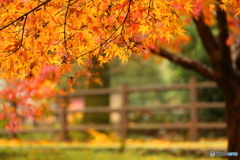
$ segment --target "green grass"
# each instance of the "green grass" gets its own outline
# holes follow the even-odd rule
[[[148,153],[145,151],[130,151],[130,150],[123,153],[122,154],[116,151],[109,151],[103,150],[105,151],[95,150],[71,150],[49,149],[23,149],[17,148],[19,149],[5,148],[7,149],[2,149],[0,150],[0,154],[1,160],[56,160],[110,160],[212,160],[211,156],[199,157],[178,155],[172,155],[164,153]],[[215,157],[214,160],[225,160],[218,157]]]

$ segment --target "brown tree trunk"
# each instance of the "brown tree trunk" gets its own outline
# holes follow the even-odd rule
[[[14,113],[15,111],[17,115],[17,118],[19,118],[19,116],[17,112],[17,106],[18,108],[16,101],[15,101],[11,102],[11,103],[14,109]],[[17,132],[11,132],[11,139],[17,139],[18,137]]]
[[[239,82],[236,80],[235,82],[233,78],[229,81],[226,81],[224,86],[221,87],[224,93],[226,105],[225,111],[226,110],[227,129],[228,147],[228,152],[238,152],[239,155],[237,156],[228,156],[229,160],[240,160],[240,82]]]
[[[96,78],[100,78],[103,84],[102,87],[100,84],[94,83],[92,82],[89,87],[89,88],[93,89],[108,88],[110,85],[109,69],[109,65],[106,64],[101,67],[101,68],[96,66],[96,67],[93,72],[99,74],[99,77]],[[109,105],[109,94],[105,94],[103,95],[93,95],[85,96],[85,105],[87,108],[94,107],[108,107]],[[108,124],[109,122],[109,113],[85,113],[83,118],[82,123],[87,124]]]

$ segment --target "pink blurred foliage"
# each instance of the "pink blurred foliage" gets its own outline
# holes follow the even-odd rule
[[[2,106],[0,112],[0,120],[7,120],[6,128],[12,132],[17,132],[21,123],[20,117],[30,118],[35,118],[42,115],[42,111],[43,107],[46,107],[46,103],[50,102],[49,99],[54,99],[56,94],[59,89],[56,87],[60,80],[60,76],[61,76],[59,67],[49,66],[50,65],[45,65],[38,74],[34,78],[18,80],[14,79],[8,80],[3,90],[0,91],[0,99],[2,99]]]
[[[203,3],[204,5],[203,1],[205,0],[196,0],[194,4],[192,5],[194,6],[193,9],[193,15],[196,16],[200,15],[201,12],[204,8]]]

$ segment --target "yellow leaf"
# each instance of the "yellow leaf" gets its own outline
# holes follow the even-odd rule
[[[142,32],[142,35],[144,35],[144,34],[149,32],[150,30],[149,26],[145,25],[142,25],[138,28],[141,28],[138,30]]]
[[[191,12],[192,14],[193,12],[192,8],[195,7],[189,3],[187,3],[184,5],[184,9],[188,12],[187,13]]]
[[[82,59],[80,58],[78,58],[77,61],[79,66],[84,65],[84,63]]]
[[[103,86],[103,83],[101,79],[99,78],[95,78],[94,77],[93,82],[101,86]]]

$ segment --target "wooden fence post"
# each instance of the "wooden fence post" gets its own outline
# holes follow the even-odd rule
[[[62,96],[62,100],[63,100],[61,104],[60,102],[59,110],[60,108],[59,112],[60,124],[61,129],[60,130],[60,140],[63,141],[70,141],[69,131],[67,129],[68,125],[67,118],[67,113],[68,99],[68,95],[67,95],[63,97]]]
[[[11,104],[15,113],[16,113],[17,118],[20,118],[17,112],[17,105],[16,101],[12,101]],[[11,132],[11,139],[17,139],[17,132],[12,132],[11,130],[10,134]],[[18,123],[18,125],[19,125],[19,124]]]
[[[122,87],[121,93],[122,97],[122,101],[121,114],[121,122],[119,127],[121,136],[121,139],[120,152],[123,152],[125,149],[125,143],[127,135],[128,129],[128,120],[127,113],[128,97],[127,86],[125,83]]]
[[[197,141],[199,137],[198,134],[198,127],[197,129],[198,122],[197,105],[198,98],[197,91],[197,83],[195,78],[191,78],[190,81],[190,100],[191,104],[190,113],[190,126],[189,130],[190,138],[191,141]]]

